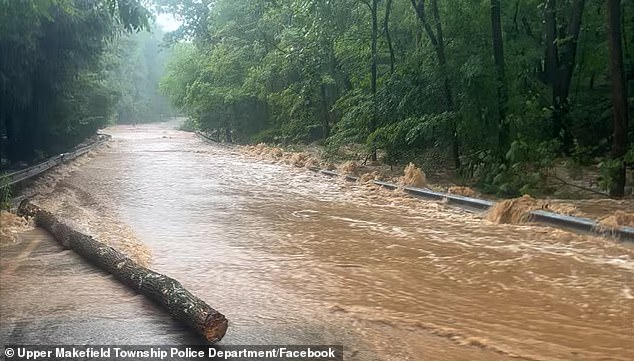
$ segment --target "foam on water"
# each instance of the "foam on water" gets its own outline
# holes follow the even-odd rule
[[[27,220],[12,213],[2,210],[0,213],[0,247],[15,244],[18,240],[18,235],[31,229],[33,226]]]

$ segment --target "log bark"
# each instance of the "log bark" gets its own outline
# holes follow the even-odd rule
[[[52,214],[31,203],[28,199],[21,202],[17,213],[22,216],[34,217],[36,225],[49,231],[65,248],[73,250],[93,264],[110,273],[117,279],[139,293],[144,295],[166,309],[171,316],[187,325],[205,338],[208,342],[213,343],[220,341],[226,333],[228,322],[225,316],[215,310],[203,301],[195,296],[186,289],[176,280],[142,266],[115,249],[87,235],[74,230],[59,220]]]

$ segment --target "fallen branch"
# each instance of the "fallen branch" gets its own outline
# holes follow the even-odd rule
[[[608,198],[608,194],[586,187],[569,182],[553,174],[552,176],[559,181],[565,185],[577,188],[581,190],[601,195]]]
[[[205,338],[209,342],[214,343],[221,340],[227,330],[228,322],[225,317],[188,291],[178,281],[140,265],[115,249],[89,236],[74,230],[60,221],[52,214],[29,202],[29,200],[23,200],[20,205],[18,211],[18,215],[34,217],[36,224],[50,232],[65,248],[73,250],[93,264],[110,273],[118,280],[164,307],[170,315],[188,325]]]

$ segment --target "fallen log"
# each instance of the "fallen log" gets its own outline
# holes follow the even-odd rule
[[[180,282],[142,266],[115,249],[87,235],[74,230],[70,227],[57,219],[54,215],[29,202],[29,200],[23,200],[18,209],[18,214],[22,216],[33,217],[36,224],[50,232],[65,248],[73,250],[93,264],[110,273],[118,280],[164,307],[173,317],[189,326],[204,337],[209,342],[214,343],[221,340],[226,332],[228,325],[227,319],[220,313],[192,294],[182,286]]]

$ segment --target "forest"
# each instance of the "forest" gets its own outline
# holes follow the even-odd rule
[[[628,141],[632,136],[627,94],[634,94],[634,1],[537,0],[481,1],[445,0],[164,0],[158,2],[162,11],[177,13],[183,21],[179,30],[168,35],[176,47],[160,87],[191,120],[191,126],[218,135],[228,141],[287,144],[318,142],[332,153],[349,144],[363,144],[368,158],[394,164],[418,159],[455,170],[456,176],[479,185],[482,190],[504,196],[538,192],[549,169],[562,162],[573,168],[594,167],[600,170],[599,186],[617,198],[625,193],[627,168],[634,160],[634,150]]]
[[[352,144],[362,146],[365,161],[399,165],[413,160],[425,167],[443,167],[454,173],[456,178],[498,196],[549,193],[543,186],[554,168],[596,171],[597,188],[616,198],[632,193],[634,157],[632,115],[634,87],[634,1],[611,0],[335,0],[0,0],[0,131],[6,162],[27,161],[80,141],[108,122],[128,123],[154,120],[174,111],[162,101],[167,96],[176,111],[188,117],[186,128],[203,131],[230,143],[319,144],[331,155]],[[174,14],[180,25],[177,30],[163,34],[150,24],[155,14]],[[164,50],[159,57],[150,55],[159,47]]]
[[[2,168],[12,168],[63,152],[93,135],[100,128],[113,123],[132,123],[152,121],[173,113],[168,98],[160,94],[158,85],[170,52],[168,47],[162,47],[163,33],[153,25],[150,11],[134,0],[0,0],[0,144],[2,152]]]

